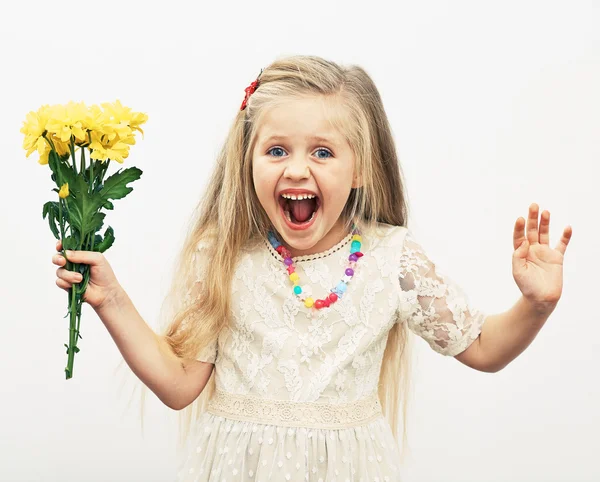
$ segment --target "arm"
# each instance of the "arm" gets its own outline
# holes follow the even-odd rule
[[[98,307],[96,311],[112,337],[128,365],[139,379],[154,392],[163,403],[174,410],[185,408],[203,391],[215,365],[194,360],[181,359],[174,354],[165,340],[151,329],[143,319],[124,290],[121,290],[103,306]]]
[[[538,229],[538,216],[539,208],[536,203],[532,203],[529,208],[526,233],[524,217],[518,218],[514,226],[513,241],[514,252],[512,262],[514,279],[523,295],[511,309],[503,313],[487,317],[480,335],[474,344],[455,358],[470,366],[485,367],[485,371],[497,371],[503,368],[528,347],[553,311],[562,293],[563,277],[562,273],[564,255],[572,234],[572,228],[568,225],[555,249],[549,248],[549,222],[550,214],[547,210],[542,213]]]
[[[537,307],[522,296],[512,308],[503,313],[487,316],[479,338],[466,350],[454,358],[467,365],[482,371],[491,372],[496,372],[502,369],[518,356],[529,346],[552,312],[556,305]]]

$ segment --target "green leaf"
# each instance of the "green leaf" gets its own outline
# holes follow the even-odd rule
[[[52,232],[56,239],[60,239],[59,229],[59,225],[56,223],[59,219],[59,207],[58,202],[49,201],[44,204],[43,209],[42,215],[44,220],[48,215],[48,220],[50,228]]]
[[[108,200],[101,206],[104,208],[109,210],[113,210],[114,208],[113,204],[109,201]]]
[[[121,172],[121,170],[110,176],[105,180],[103,188],[99,193],[102,198],[102,204],[109,199],[121,199],[130,193],[134,189],[125,185],[140,178],[143,172],[139,169],[135,167],[130,167]]]
[[[73,183],[73,196],[69,195],[66,199],[71,219],[70,223],[79,233],[82,238],[91,233],[95,233],[102,225],[105,214],[97,212],[103,201],[100,195],[96,193],[90,195],[88,192],[88,185],[82,177],[76,176]]]
[[[104,252],[112,246],[115,240],[113,228],[109,226],[105,232],[104,239],[96,246],[95,246],[94,250],[100,252]]]

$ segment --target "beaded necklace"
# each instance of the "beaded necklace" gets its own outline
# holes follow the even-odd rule
[[[284,258],[283,262],[289,275],[289,278],[293,285],[293,291],[297,298],[303,301],[305,306],[309,308],[321,309],[329,306],[341,298],[346,291],[348,283],[354,274],[354,269],[358,260],[364,254],[360,251],[362,239],[359,229],[353,224],[352,237],[352,242],[348,259],[349,263],[342,280],[335,286],[325,298],[314,300],[311,295],[312,291],[310,286],[300,286],[299,281],[299,275],[295,271],[295,267],[291,256],[291,252],[284,247],[276,237],[274,232],[270,230],[268,233],[268,239],[275,250]]]

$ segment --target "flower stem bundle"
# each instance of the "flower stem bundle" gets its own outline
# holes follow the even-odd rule
[[[112,200],[123,198],[133,190],[128,184],[140,178],[143,171],[135,167],[120,170],[105,178],[111,160],[123,164],[129,153],[130,146],[135,144],[134,131],[143,132],[140,126],[147,121],[147,115],[139,112],[133,112],[118,101],[114,103],[104,103],[87,107],[83,102],[77,103],[72,101],[65,105],[44,105],[36,112],[29,112],[20,131],[25,135],[23,145],[27,157],[35,151],[39,154],[38,164],[49,166],[52,180],[57,186],[51,190],[58,193],[58,200],[45,202],[42,213],[43,219],[48,218],[50,229],[54,236],[62,241],[62,253],[66,260],[65,250],[78,250],[104,252],[111,247],[115,239],[113,229],[108,225],[103,235],[99,234],[104,224],[105,213],[101,211],[114,209]],[[88,265],[67,261],[66,269],[80,273],[83,277],[81,282],[73,285],[68,293],[69,343],[65,345],[68,358],[65,370],[67,380],[72,378],[74,355],[80,351],[77,345],[79,339],[83,339],[80,333],[81,309],[90,274]]]

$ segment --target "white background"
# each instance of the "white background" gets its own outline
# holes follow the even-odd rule
[[[288,54],[314,54],[342,63],[359,63],[378,84],[392,126],[406,177],[411,210],[409,224],[432,259],[464,287],[474,305],[491,314],[509,309],[520,295],[511,273],[513,225],[533,201],[551,212],[551,246],[555,246],[564,227],[571,224],[574,234],[565,257],[563,294],[558,306],[529,349],[496,375],[478,372],[432,351],[421,339],[415,339],[415,387],[409,419],[410,452],[403,469],[403,482],[448,481],[599,481],[600,317],[598,308],[600,104],[600,3],[590,1],[412,2],[193,2],[6,2],[0,9],[2,201],[0,212],[0,248],[2,252],[0,383],[0,480],[5,481],[174,481],[177,416],[150,392],[145,435],[140,434],[137,399],[129,411],[113,370],[122,358],[110,336],[89,305],[84,307],[80,353],[76,355],[73,380],[64,379],[67,294],[55,286],[55,240],[41,215],[43,203],[54,198],[48,167],[37,164],[37,153],[25,159],[20,128],[27,113],[46,103],[120,101],[149,115],[144,141],[139,134],[127,163],[145,171],[129,196],[117,202],[105,221],[115,229],[116,244],[105,254],[144,319],[156,329],[157,314],[190,212],[200,196],[224,136],[244,96],[244,89],[273,59]]]

